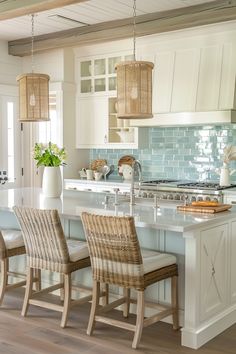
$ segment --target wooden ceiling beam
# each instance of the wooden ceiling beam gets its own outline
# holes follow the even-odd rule
[[[143,36],[151,34],[171,31],[198,26],[233,20],[236,20],[236,0],[217,0],[217,1],[189,7],[160,12],[153,13],[137,16],[136,21],[136,32],[137,36]],[[127,19],[112,21],[72,29],[35,37],[34,46],[35,53],[63,47],[89,45],[102,42],[123,39],[132,37],[133,33],[132,28],[132,18]],[[26,38],[9,42],[9,54],[20,56],[30,55],[31,49],[31,38]]]
[[[10,19],[17,17],[22,16],[29,14],[45,11],[56,8],[63,7],[68,5],[75,4],[86,1],[88,0],[20,0],[22,1],[17,1],[5,2],[1,3],[0,10],[0,21]]]

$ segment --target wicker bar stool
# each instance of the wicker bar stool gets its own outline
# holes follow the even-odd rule
[[[141,250],[139,244],[134,223],[133,217],[119,217],[95,215],[84,212],[82,215],[82,220],[87,240],[91,260],[91,264],[93,276],[93,296],[87,334],[91,335],[96,321],[112,325],[129,330],[134,331],[134,336],[132,344],[132,348],[137,348],[141,337],[143,327],[147,326],[154,323],[167,316],[172,315],[174,329],[179,329],[178,318],[178,308],[177,281],[178,271],[175,256],[146,250]],[[144,318],[144,312],[145,308],[144,299],[144,291],[147,286],[159,281],[167,278],[171,278],[171,306],[158,306],[162,311],[148,318]],[[129,315],[130,293],[130,289],[136,289],[137,293],[137,316],[135,325],[103,316],[108,311],[124,303],[123,314],[125,318]],[[124,288],[124,296],[103,307],[99,306],[99,301],[100,283],[114,284]]]
[[[0,305],[2,304],[6,291],[8,291],[15,288],[24,286],[27,281],[23,280],[9,284],[8,279],[9,275],[18,278],[25,278],[25,274],[22,274],[18,272],[11,272],[9,269],[9,258],[25,254],[25,248],[23,238],[20,230],[16,230],[7,229],[0,231],[0,263],[1,267],[0,284]]]
[[[67,322],[69,308],[74,305],[80,303],[80,304],[91,300],[92,296],[91,294],[77,300],[71,300],[72,283],[71,285],[71,273],[77,270],[90,266],[90,259],[86,242],[74,240],[67,243],[65,237],[57,210],[41,210],[15,206],[13,209],[21,227],[26,249],[27,261],[27,279],[25,296],[22,311],[22,316],[26,316],[29,304],[62,312],[61,327],[65,327]],[[64,280],[58,284],[53,285],[38,291],[33,292],[32,288],[33,270],[48,270],[54,272],[60,273],[60,278]],[[57,290],[62,288],[64,292],[64,301],[63,306],[51,303],[40,299],[41,295]]]

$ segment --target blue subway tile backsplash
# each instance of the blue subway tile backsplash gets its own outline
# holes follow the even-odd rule
[[[159,128],[155,127],[149,128],[149,146],[144,149],[114,149],[90,149],[90,161],[99,158],[105,158],[110,166],[112,163],[116,168],[114,173],[118,175],[117,165],[121,156],[126,155],[132,155],[141,162],[143,170],[143,179],[162,178],[172,178],[196,180],[207,180],[218,181],[219,177],[216,172],[217,168],[221,167],[223,151],[224,147],[228,145],[236,145],[236,125],[231,124],[229,125],[207,126],[171,127]],[[236,168],[236,161],[230,161],[230,168]],[[231,176],[231,181],[236,183],[236,174]]]

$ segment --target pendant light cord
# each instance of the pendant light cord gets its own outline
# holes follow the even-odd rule
[[[34,71],[34,16],[36,15],[32,14],[31,15],[31,60],[32,74]]]
[[[133,5],[133,59],[135,62],[136,58],[136,0],[134,0]]]

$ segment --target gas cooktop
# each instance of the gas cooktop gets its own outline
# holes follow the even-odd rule
[[[228,186],[220,186],[219,183],[215,182],[202,182],[188,181],[184,181],[172,179],[158,179],[156,180],[146,181],[141,183],[144,186],[154,186],[159,185],[168,187],[183,188],[188,189],[209,190],[221,190],[229,188],[236,187],[236,184],[231,184]]]

